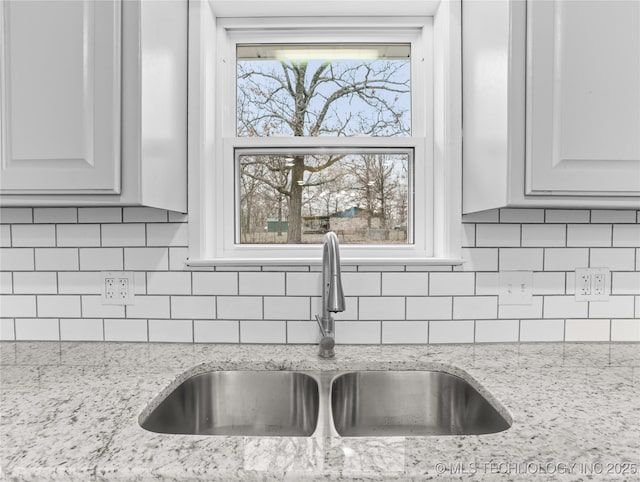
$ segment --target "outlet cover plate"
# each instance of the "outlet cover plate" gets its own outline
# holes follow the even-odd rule
[[[610,272],[609,268],[575,268],[575,301],[608,301],[610,293]]]
[[[532,305],[532,286],[533,276],[531,271],[501,271],[499,274],[499,305]]]
[[[134,304],[134,276],[133,272],[101,272],[101,295],[103,305],[129,305]]]

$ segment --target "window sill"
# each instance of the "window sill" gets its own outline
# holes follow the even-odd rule
[[[305,265],[310,266],[321,265],[321,248],[318,248],[318,256],[313,258],[263,258],[259,259],[233,258],[207,259],[189,259],[185,262],[188,268],[201,268],[221,266],[248,267],[274,266],[296,266]],[[454,266],[463,264],[465,260],[457,258],[357,258],[341,257],[341,265],[346,266],[396,266],[401,265],[414,266]]]

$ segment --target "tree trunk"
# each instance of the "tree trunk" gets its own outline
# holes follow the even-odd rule
[[[294,156],[294,165],[291,171],[291,186],[289,198],[288,228],[287,233],[287,242],[291,244],[300,244],[302,241],[302,193],[304,188],[300,183],[304,178],[304,156]]]

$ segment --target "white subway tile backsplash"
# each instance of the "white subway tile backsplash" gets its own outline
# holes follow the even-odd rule
[[[56,246],[55,225],[51,224],[35,225],[37,224],[21,224],[12,226],[12,247],[49,247]]]
[[[532,291],[534,295],[555,294],[565,294],[566,285],[565,272],[533,272],[533,284]]]
[[[359,302],[359,320],[400,320],[405,319],[405,297],[360,297]]]
[[[78,208],[78,223],[122,223],[122,208],[118,207],[84,207]]]
[[[123,222],[128,223],[166,222],[168,219],[168,212],[165,210],[147,207],[125,207],[123,210]]]
[[[184,213],[169,211],[168,214],[168,218],[169,222],[173,222],[186,223],[188,220],[188,215]]]
[[[588,308],[588,302],[576,302],[574,296],[544,296],[543,304],[543,318],[587,318]]]
[[[169,296],[137,296],[136,294],[134,304],[126,306],[126,318],[142,318],[146,319],[153,318],[170,318],[170,301]]]
[[[462,217],[463,223],[497,223],[499,220],[499,211],[500,210],[496,209],[467,214]]]
[[[58,292],[57,273],[53,272],[37,272],[17,272],[13,273],[13,292],[16,294],[54,294]]]
[[[589,302],[589,318],[634,318],[634,296],[610,296],[607,301],[597,301]]]
[[[295,343],[314,344],[318,342],[320,338],[319,329],[315,320],[313,321],[287,321],[287,343]]]
[[[67,341],[104,341],[103,319],[82,319],[74,318],[72,319],[60,319],[60,339]]]
[[[59,224],[57,227],[57,246],[64,247],[95,247],[100,246],[101,241],[99,224]]]
[[[70,295],[38,295],[37,300],[38,316],[47,317],[54,317],[58,318],[67,317],[81,317],[81,309],[80,296]]]
[[[262,319],[263,315],[263,301],[261,297],[241,296],[219,296],[217,299],[217,318],[222,319]]]
[[[500,273],[496,272],[479,272],[475,274],[476,276],[476,286],[475,295],[499,295],[499,283]]]
[[[0,224],[0,247],[11,247],[11,225],[5,224]]]
[[[238,295],[238,274],[231,272],[192,272],[193,295]]]
[[[626,320],[611,320],[611,341],[631,341],[640,342],[640,319],[630,319]]]
[[[186,267],[186,261],[188,258],[188,248],[184,247],[169,247],[169,269],[173,271],[178,270],[184,270]]]
[[[517,342],[519,339],[519,320],[515,319],[503,319],[499,320],[476,320],[475,331],[475,341],[480,343],[503,342]]]
[[[494,296],[476,296],[472,297],[453,297],[453,318],[458,320],[463,319],[496,319],[498,313],[497,302],[498,298]]]
[[[475,290],[475,273],[457,272],[453,272],[451,273],[430,273],[430,278],[429,285],[430,289],[429,293],[431,296],[452,295],[473,295]]]
[[[14,319],[10,318],[0,318],[0,341],[11,341],[15,340],[15,330]]]
[[[240,320],[240,341],[243,343],[275,343],[277,344],[286,343],[286,321],[252,320]]]
[[[499,253],[499,268],[501,271],[516,270],[526,270],[528,271],[543,270],[543,248],[500,248]]]
[[[239,278],[239,295],[285,295],[285,274],[277,272],[243,272],[238,274]]]
[[[9,271],[34,270],[34,249],[30,248],[0,248],[0,270],[5,271]]]
[[[59,321],[57,318],[53,319],[43,318],[24,318],[15,320],[15,340],[22,340],[49,341],[55,341],[60,340]]]
[[[453,301],[452,297],[408,297],[406,300],[406,318],[409,320],[448,320],[452,318],[453,314]]]
[[[565,341],[581,341],[585,342],[590,341],[610,341],[610,320],[606,319],[566,319],[565,337]]]
[[[316,272],[309,272],[305,273],[295,272],[290,273],[286,273],[286,294],[290,296],[317,296],[321,294],[322,290],[322,273]]]
[[[634,271],[628,272],[615,272],[611,273],[612,285],[612,289],[611,294],[616,295],[630,294],[635,295],[640,295],[640,272]]]
[[[2,328],[8,339],[63,339],[123,341],[176,341],[212,343],[317,343],[319,332],[313,316],[321,311],[321,266],[222,266],[196,269],[186,267],[188,226],[185,215],[144,207],[84,208],[2,208],[0,223],[0,280]],[[638,341],[640,310],[640,211],[608,210],[504,209],[464,216],[462,255],[467,262],[461,266],[343,265],[343,281],[347,310],[336,314],[338,343],[414,343],[563,341],[565,337],[565,319],[569,319],[567,341],[607,339],[607,325],[614,341]],[[575,268],[602,267],[611,269],[612,296],[605,302],[575,302]],[[534,298],[531,305],[497,305],[499,270],[532,270]],[[126,306],[101,305],[100,271],[134,271],[135,304]]]
[[[149,341],[162,342],[193,342],[193,324],[192,320],[173,319],[148,319],[148,331]]]
[[[35,269],[39,271],[77,271],[79,267],[79,256],[77,248],[35,248]]]
[[[567,210],[559,209],[547,209],[545,213],[545,223],[590,223],[590,210],[575,210],[571,209]]]
[[[235,320],[194,320],[194,341],[197,343],[237,343],[240,341],[239,336],[239,322]]]
[[[567,246],[572,247],[611,247],[612,226],[607,224],[569,224],[567,227]]]
[[[382,321],[382,344],[424,344],[428,343],[428,321]]]
[[[344,293],[350,296],[379,296],[381,293],[381,273],[374,272],[366,273],[348,273],[342,272],[342,282]]]
[[[182,294],[189,295],[192,293],[191,288],[191,272],[149,272],[147,275],[147,282],[146,286],[147,294],[153,295],[158,294]]]
[[[428,294],[429,274],[425,273],[382,273],[382,296],[419,296]]]
[[[518,319],[541,318],[543,314],[543,296],[534,296],[532,299],[532,303],[528,305],[499,305],[499,318],[514,318]]]
[[[475,240],[476,224],[462,224],[462,231],[461,242],[463,247],[475,247]]]
[[[264,319],[289,320],[306,320],[310,319],[310,299],[307,297],[287,297],[281,296],[279,297],[264,297]]]
[[[167,247],[124,247],[124,269],[136,271],[162,271],[168,269],[169,251]]]
[[[77,208],[69,207],[62,207],[60,208],[34,208],[33,219],[34,223],[77,223],[78,216],[77,215]]]
[[[573,271],[577,268],[588,266],[589,258],[589,248],[545,248],[544,253],[544,271]]]
[[[590,251],[590,267],[605,267],[611,270],[618,270],[631,271],[634,269],[635,255],[633,248],[592,248]]]
[[[381,321],[336,321],[335,332],[335,339],[337,344],[377,344],[381,343]]]
[[[530,320],[521,320],[520,325],[520,342],[559,342],[564,341],[565,320],[561,319],[532,319]]]
[[[0,208],[0,223],[7,224],[33,223],[33,212],[32,208]]]
[[[81,297],[81,302],[82,316],[88,318],[124,318],[125,314],[125,307],[121,305],[108,305],[102,304],[102,299],[101,295],[85,295]]]
[[[216,297],[212,296],[171,296],[171,318],[178,318],[205,319],[212,319],[216,317]]]
[[[36,297],[31,295],[0,295],[0,317],[5,318],[13,318],[36,317]],[[42,314],[38,314],[38,316],[43,316]]]
[[[640,224],[627,225],[623,224],[615,224],[613,227],[613,247],[640,247]]]
[[[101,278],[100,273],[94,272],[58,272],[58,292],[61,294],[97,294],[101,293]]]
[[[521,230],[520,225],[514,224],[478,224],[476,227],[476,246],[481,247],[513,247],[520,246],[521,238]]]
[[[123,248],[79,248],[80,270],[87,271],[119,271],[123,270],[124,262]]]
[[[177,246],[184,247],[188,246],[188,224],[184,223],[165,223],[161,224],[157,223],[151,223],[146,225],[147,227],[147,246]]]
[[[634,211],[626,210],[591,210],[591,223],[636,223],[636,217]]]
[[[498,271],[498,248],[461,248],[461,256],[466,262],[457,269],[465,271]]]
[[[148,341],[148,335],[147,320],[131,319],[104,319],[104,337],[105,341],[133,342],[143,342]]]
[[[101,230],[102,246],[145,246],[146,242],[145,224],[133,223],[127,223],[123,224],[103,224]]]
[[[544,223],[544,209],[527,209],[509,208],[509,209],[500,209],[500,223]]]
[[[566,229],[565,225],[559,224],[524,224],[522,227],[522,247],[564,247],[566,244]]]
[[[435,344],[442,343],[474,343],[475,322],[472,320],[452,320],[448,321],[429,321],[429,343]]]
[[[0,272],[0,294],[13,294],[13,273],[8,271],[6,272],[2,271],[4,272]]]

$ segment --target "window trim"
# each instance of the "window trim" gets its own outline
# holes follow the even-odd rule
[[[233,23],[236,28],[249,28],[257,22],[264,28],[266,23],[275,28],[290,23],[287,18],[219,20],[214,15],[216,2],[192,1],[190,5],[189,160],[189,266],[235,265],[240,266],[315,264],[320,262],[320,247],[316,245],[287,247],[263,245],[258,252],[248,255],[244,245],[225,246],[224,230],[215,229],[218,223],[210,221],[224,212],[225,191],[224,174],[220,177],[220,169],[235,169],[234,163],[210,162],[233,153],[233,147],[243,145],[246,140],[225,135],[229,131],[223,131],[222,116],[228,115],[228,103],[224,108],[213,87],[224,74],[217,59],[222,45],[220,25]],[[433,18],[433,137],[389,138],[367,138],[367,147],[375,146],[378,141],[389,147],[414,145],[417,159],[421,150],[432,152],[432,169],[427,169],[433,190],[433,221],[426,220],[423,226],[435,226],[429,251],[422,246],[404,245],[398,247],[414,246],[412,252],[390,245],[368,251],[357,245],[342,245],[343,264],[460,264],[460,235],[461,93],[460,70],[460,1],[454,0],[439,4]],[[287,146],[303,146],[307,143],[320,143],[324,146],[357,146],[358,138],[302,138],[286,137]],[[359,18],[343,17],[332,23],[344,28],[350,25],[389,26],[389,17]],[[264,138],[265,145],[283,147],[283,138]],[[304,2],[295,2],[291,7],[304,16]],[[416,24],[416,18],[397,19],[405,25]],[[302,19],[302,23],[309,28],[319,19]],[[347,10],[353,6],[354,0],[345,0],[340,3]],[[235,79],[235,62],[225,62],[226,69],[232,69]],[[412,119],[412,134],[416,134]],[[419,233],[415,233],[415,240],[419,240]],[[234,228],[228,231],[234,237]],[[412,85],[412,95],[417,90]],[[419,191],[420,181],[415,181]],[[294,19],[299,26],[301,19]]]

